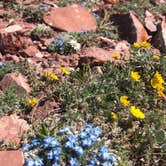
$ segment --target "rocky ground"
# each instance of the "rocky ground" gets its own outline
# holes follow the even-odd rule
[[[30,165],[26,160],[27,158],[22,151],[23,144],[27,143],[33,136],[51,135],[53,128],[56,134],[56,131],[69,125],[74,130],[80,130],[89,122],[102,128],[104,135],[101,139],[111,146],[112,150],[118,157],[118,161],[115,165],[138,165],[157,166],[166,164],[165,119],[166,104],[164,104],[166,99],[164,86],[166,78],[166,62],[164,58],[166,54],[166,0],[160,0],[129,1],[125,0],[84,0],[86,1],[78,0],[74,1],[70,0],[2,0],[0,4],[0,99],[0,165],[9,166],[15,166]],[[146,117],[134,115],[136,119],[132,118],[124,112],[119,114],[120,109],[127,109],[128,104],[118,99],[117,94],[121,96],[128,94],[131,104],[136,98],[141,98],[136,105],[146,112]],[[130,82],[126,78],[126,83],[120,82],[113,88],[114,84],[108,79],[111,77],[118,82],[123,77],[128,77],[133,69],[145,74],[141,79],[137,72],[130,76],[136,81],[130,85],[135,93],[134,95],[127,89],[119,85],[129,86]],[[153,79],[151,79],[151,86],[147,85],[148,79],[154,75],[157,70],[163,77],[160,76],[161,88],[153,85]],[[79,158],[80,164],[76,163],[72,163],[62,159],[59,164],[62,165],[87,165]],[[30,164],[36,166],[43,165],[50,166],[54,164],[43,161],[45,163]],[[108,62],[114,66],[107,72],[105,68]],[[98,165],[110,166],[108,162],[102,161]],[[159,97],[155,98],[152,88],[157,91]],[[161,140],[158,142],[154,142],[159,139],[155,137],[154,129]],[[141,87],[137,86],[135,82],[141,82]],[[146,56],[152,57],[153,61],[145,58]],[[147,101],[143,96],[147,92]],[[109,87],[104,88],[108,82]],[[103,96],[108,92],[107,97]],[[109,105],[112,101],[114,105]],[[44,132],[44,127],[48,132]],[[103,90],[99,91],[102,86]],[[154,135],[155,139],[151,140]]]

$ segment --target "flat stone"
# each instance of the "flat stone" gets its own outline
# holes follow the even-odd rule
[[[20,141],[19,135],[23,133],[25,131],[29,129],[29,126],[25,120],[21,119],[20,120],[16,114],[12,114],[14,115],[7,116],[3,116],[0,120],[0,140],[3,140],[5,143],[14,142],[18,144]]]
[[[123,14],[116,14],[111,16],[110,19],[114,24],[118,26],[118,29],[120,33],[120,37],[124,40],[126,40],[130,43],[138,42],[140,43],[144,41],[147,41],[149,38],[148,34],[141,22],[139,20],[134,13],[135,12],[130,11],[129,13]]]
[[[71,5],[73,6],[69,6],[60,8],[52,8],[52,10],[48,13],[45,14],[43,18],[46,24],[47,24],[54,28],[59,29],[63,31],[72,32],[78,32],[86,30],[95,30],[97,26],[97,23],[94,17],[90,14],[88,10],[84,8],[77,5]]]
[[[31,89],[29,86],[28,82],[27,84],[28,80],[20,73],[17,73],[13,72],[15,73],[10,73],[5,75],[3,79],[1,80],[0,85],[1,88],[4,92],[8,87],[15,87],[18,91],[18,92],[22,94],[23,93],[30,93]]]
[[[15,151],[0,151],[0,165],[3,166],[1,165],[8,166],[23,166],[24,162],[24,159],[22,151],[17,150]]]

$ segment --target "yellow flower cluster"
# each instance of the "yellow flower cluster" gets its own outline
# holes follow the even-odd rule
[[[145,117],[144,113],[138,108],[134,106],[131,106],[130,109],[130,111],[134,117],[141,119],[144,119]]]
[[[140,80],[140,76],[141,77],[138,72],[131,71],[131,75],[130,73],[131,78],[137,82],[141,81]]]
[[[128,101],[128,96],[121,96],[120,99],[121,104],[125,107],[129,105],[130,103],[129,99]]]
[[[35,98],[31,98],[28,100],[28,104],[32,107],[34,107],[36,104],[37,106],[38,100]]]
[[[139,48],[143,47],[149,49],[151,48],[151,44],[148,42],[145,41],[141,43],[137,42],[134,42],[133,46],[138,49]]]
[[[163,90],[164,92],[164,85],[163,87],[164,81],[161,75],[157,70],[156,72],[152,79],[151,80],[151,86],[155,89],[156,89],[158,94],[160,97],[164,96]]]
[[[44,73],[45,77],[50,78],[54,80],[59,80],[58,76],[52,73],[52,72],[47,71]]]

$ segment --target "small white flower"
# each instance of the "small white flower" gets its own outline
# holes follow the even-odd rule
[[[80,43],[79,44],[76,40],[72,40],[69,42],[72,47],[76,50],[79,50],[81,46]]]

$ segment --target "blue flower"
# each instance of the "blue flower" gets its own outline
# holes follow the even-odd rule
[[[94,158],[93,159],[92,158],[87,166],[96,166],[97,164],[97,160],[98,159]]]
[[[108,147],[107,146],[103,146],[101,147],[99,152],[102,153],[108,152]]]
[[[4,65],[4,63],[0,61],[0,67],[3,67]]]
[[[51,165],[53,166],[60,166],[59,163],[56,162]]]
[[[25,165],[28,166],[35,166],[35,162],[32,158],[28,158],[26,161]]]
[[[50,136],[46,136],[46,138],[45,136],[43,140],[44,146],[44,148],[51,147],[55,147],[59,145],[60,144],[57,140]]]
[[[87,137],[88,136],[87,132],[83,131],[80,133],[80,138],[83,139]]]
[[[76,159],[78,158],[71,158],[69,162],[70,166],[78,166],[79,164],[78,160]]]
[[[66,149],[67,148],[69,148],[73,149],[74,147],[74,143],[73,143],[69,141],[68,140],[65,144]]]
[[[61,39],[59,42],[58,40],[57,46],[59,47],[63,46],[64,43]]]
[[[118,161],[116,157],[117,156],[115,156],[112,154],[110,154],[111,158],[110,161],[111,159],[112,163],[116,165],[117,163],[118,165]]]
[[[32,146],[29,144],[24,144],[22,148],[23,153],[24,152],[28,152]]]
[[[92,134],[91,133],[90,138],[92,141],[96,141],[98,138],[96,135]]]
[[[34,166],[44,166],[43,159],[38,157],[39,158],[36,158]]]
[[[60,130],[57,132],[62,134],[65,133],[67,133],[69,130],[69,128],[65,128]]]
[[[93,128],[93,125],[91,124],[87,124],[84,130],[85,131],[89,134],[90,134]]]
[[[40,141],[36,138],[35,138],[31,140],[31,144],[34,146],[36,146],[40,145]]]
[[[101,136],[102,132],[102,131],[99,127],[95,127],[93,131],[94,135],[98,136],[97,137]]]
[[[71,135],[67,135],[69,136],[67,137],[69,141],[75,144],[77,143],[78,139],[78,137],[72,134],[69,134]]]
[[[50,146],[53,147],[59,146],[61,144],[55,139],[54,139],[50,142]]]
[[[80,155],[83,155],[84,153],[84,151],[82,147],[81,146],[77,146],[75,147],[74,148],[75,152]]]
[[[47,159],[53,160],[52,159],[54,158],[54,154],[52,150],[48,152],[47,155]]]
[[[62,150],[62,148],[58,147],[56,148],[55,148],[52,150],[55,156],[56,153],[57,155],[61,154]]]
[[[87,146],[88,147],[92,145],[92,140],[89,138],[82,140],[82,146],[86,147]]]
[[[113,166],[113,164],[111,162],[107,161],[101,164],[103,166]]]
[[[60,160],[60,156],[56,154],[56,156],[55,154],[53,159],[56,161],[59,161]]]

